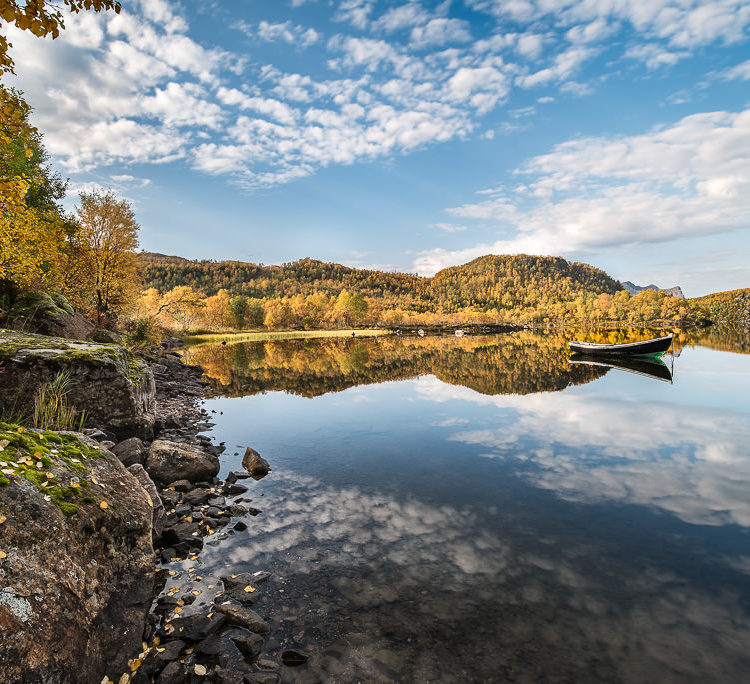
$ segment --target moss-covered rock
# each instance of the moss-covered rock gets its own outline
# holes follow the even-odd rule
[[[155,400],[155,388],[152,374],[147,364],[118,345],[89,343],[0,329],[0,371],[3,388],[0,392],[0,410],[11,415],[30,415],[33,408],[33,397],[42,384],[50,381],[59,371],[67,371],[70,377],[69,404],[79,411],[84,411],[87,422],[102,426],[121,436],[136,435],[149,440],[153,435]]]
[[[4,517],[0,529],[0,658],[3,681],[100,682],[105,674],[113,675],[127,669],[127,658],[138,651],[149,607],[154,573],[154,556],[151,544],[153,500],[114,455],[82,435],[24,430],[15,425],[0,424],[0,468],[7,484],[0,488],[0,511]]]

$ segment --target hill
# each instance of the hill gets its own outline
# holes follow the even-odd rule
[[[226,328],[264,325],[270,328],[302,327],[307,328],[359,325],[416,325],[485,323],[520,323],[566,321],[687,321],[705,317],[685,301],[650,288],[633,297],[619,283],[602,270],[584,263],[570,262],[560,257],[525,255],[487,255],[460,266],[448,267],[430,278],[410,274],[361,269],[306,258],[277,266],[235,261],[192,261],[162,254],[142,253],[145,287],[150,288],[144,296],[140,313],[153,316],[165,311],[182,327]],[[247,298],[245,304],[235,302],[239,296]]]
[[[741,324],[746,326],[750,325],[750,288],[715,293],[689,300],[691,304],[705,308],[714,322],[719,323]]]

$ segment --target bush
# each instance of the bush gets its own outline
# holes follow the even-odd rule
[[[155,318],[150,316],[131,321],[127,327],[126,334],[126,341],[129,346],[141,348],[146,348],[160,345],[161,339],[161,330]]]

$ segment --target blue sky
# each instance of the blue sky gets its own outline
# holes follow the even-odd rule
[[[680,284],[688,297],[750,285],[750,8],[748,0],[421,0],[263,0],[191,2],[125,1],[122,14],[73,15],[58,40],[41,40],[9,28],[18,75],[13,84],[25,91],[55,164],[71,181],[71,208],[79,189],[111,187],[135,204],[144,249],[195,258],[238,259],[274,264],[304,257],[427,274],[486,253],[551,253],[597,265],[619,279],[665,286]]]

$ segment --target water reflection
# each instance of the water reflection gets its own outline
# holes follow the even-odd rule
[[[612,368],[630,372],[647,377],[672,383],[672,373],[662,360],[658,358],[618,356],[609,358],[587,354],[576,353],[569,359],[569,363],[575,365],[586,365],[592,367]]]
[[[252,444],[271,460],[273,472],[247,493],[264,513],[247,521],[250,529],[206,548],[206,572],[269,569],[275,573],[263,602],[275,622],[268,648],[314,647],[308,671],[283,671],[283,680],[366,681],[538,681],[711,682],[742,681],[750,664],[750,452],[750,358],[704,349],[735,342],[684,340],[674,385],[604,367],[570,364],[566,336],[529,333],[491,338],[442,338],[260,343],[190,350],[194,361],[209,361],[215,388],[240,397],[211,399],[220,439],[230,444]],[[240,465],[230,450],[224,468]]]

